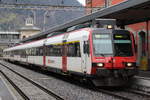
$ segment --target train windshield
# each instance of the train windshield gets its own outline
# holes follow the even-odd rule
[[[111,55],[113,54],[112,44],[111,35],[106,33],[104,34],[100,34],[96,33],[98,34],[93,34],[93,47],[94,53],[96,56],[100,56]]]
[[[115,34],[113,35],[114,41],[114,56],[122,56],[126,57],[129,56],[133,56],[132,47],[132,42],[130,38],[130,34],[124,34],[126,33],[122,34]]]

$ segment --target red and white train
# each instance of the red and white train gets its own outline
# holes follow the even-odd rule
[[[4,59],[12,61],[16,61],[28,64],[31,64],[40,66],[45,69],[58,73],[64,73],[69,75],[73,75],[77,77],[81,76],[83,78],[92,80],[94,84],[98,85],[109,86],[118,86],[126,84],[128,81],[128,79],[136,74],[136,57],[134,41],[134,37],[132,33],[126,30],[117,29],[97,28],[83,28],[81,29],[64,33],[59,35],[53,36],[51,36],[47,38],[35,41],[29,43],[25,43],[20,45],[5,49],[4,52]]]

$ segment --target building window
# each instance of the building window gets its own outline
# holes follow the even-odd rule
[[[4,35],[1,35],[2,40],[3,39],[7,39],[7,35],[6,34],[2,34]]]
[[[13,34],[13,39],[19,39],[19,35],[15,34],[14,36]]]
[[[48,46],[47,47],[47,56],[62,56],[62,45],[50,45]]]
[[[86,4],[90,4],[92,1],[93,0],[86,0]]]

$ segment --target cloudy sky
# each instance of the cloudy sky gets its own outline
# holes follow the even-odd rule
[[[85,6],[86,0],[78,0],[81,4]]]

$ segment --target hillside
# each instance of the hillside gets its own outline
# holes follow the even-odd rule
[[[25,19],[28,17],[32,17],[34,18],[34,14],[37,15],[35,17],[36,22],[35,23],[36,26],[42,29],[47,29],[56,25],[58,25],[66,22],[67,21],[71,20],[80,16],[83,16],[84,14],[84,9],[79,10],[81,11],[73,10],[49,10],[44,18],[44,16],[44,15],[46,11],[44,10],[33,10],[17,9],[4,8],[0,8],[0,29],[3,30],[7,31],[10,30],[16,30],[25,25]],[[44,4],[49,5],[47,4],[54,5],[69,5],[73,6],[73,5],[77,6],[81,6],[81,4],[75,0],[17,0],[17,2],[17,3],[21,3],[26,4],[26,3],[31,4]],[[15,3],[16,1],[16,0],[1,0],[1,3]],[[46,22],[44,22],[44,19],[45,19]],[[34,13],[33,15],[33,11]]]

